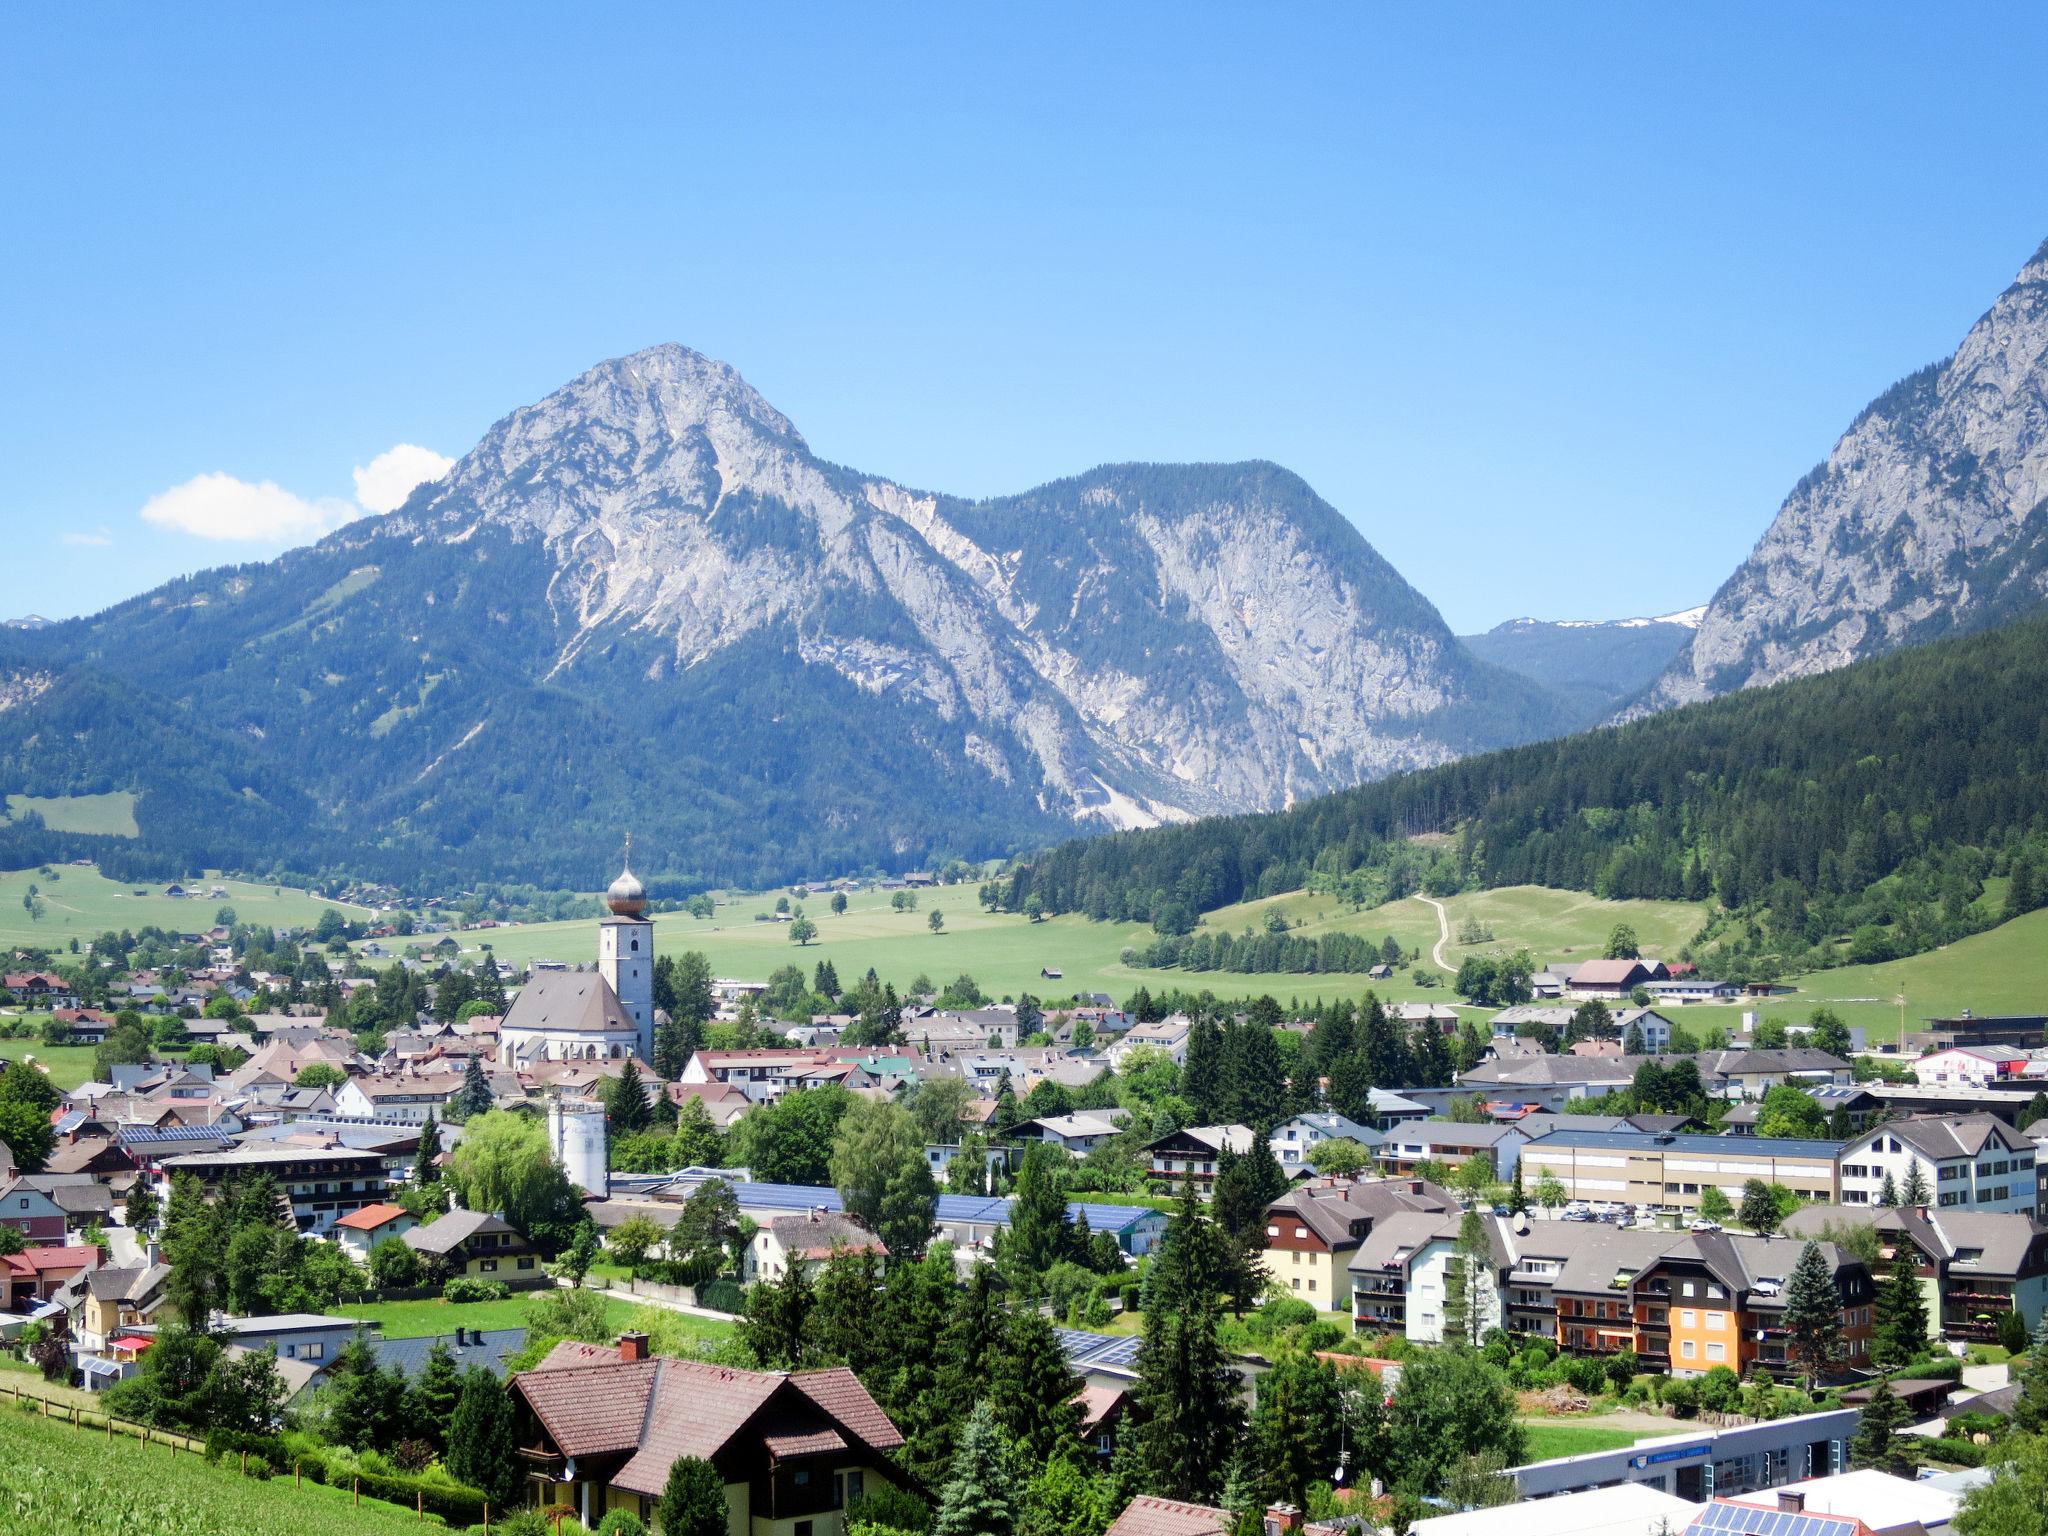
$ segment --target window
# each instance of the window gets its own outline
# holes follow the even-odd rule
[[[527,1256],[519,1258],[517,1267],[521,1270],[532,1270],[535,1266],[535,1259],[531,1256]]]
[[[1697,1313],[1694,1309],[1682,1309],[1680,1313],[1680,1321],[1679,1326],[1686,1328],[1693,1328],[1698,1326]]]
[[[1704,1325],[1708,1331],[1722,1331],[1726,1329],[1728,1314],[1720,1311],[1710,1311],[1705,1314]]]
[[[811,1475],[809,1469],[796,1469],[793,1474],[793,1482],[795,1486],[801,1487],[809,1485]]]
[[[1690,1339],[1681,1340],[1681,1357],[1689,1360],[1695,1358],[1696,1352],[1695,1342]]]
[[[1306,1239],[1308,1235],[1306,1228],[1298,1225],[1294,1230],[1294,1237],[1298,1239]]]
[[[1726,1357],[1726,1346],[1720,1342],[1709,1342],[1706,1347],[1706,1358],[1710,1361],[1724,1361]]]
[[[1266,1228],[1266,1235],[1270,1238],[1279,1237],[1279,1228],[1275,1225],[1268,1225]]]
[[[485,1273],[491,1273],[497,1270],[497,1260],[493,1258],[480,1260],[480,1270]]]
[[[1695,1282],[1689,1280],[1682,1282],[1682,1295],[1687,1298],[1693,1298],[1697,1294]]]
[[[1312,1276],[1308,1279],[1307,1288],[1310,1293],[1314,1293],[1317,1288],[1316,1278]]]
[[[324,1343],[315,1342],[306,1344],[303,1348],[302,1359],[319,1359],[324,1357]]]
[[[1291,1283],[1291,1288],[1298,1291],[1301,1287],[1301,1278],[1297,1276],[1292,1278]]]
[[[1709,1283],[1706,1287],[1706,1296],[1710,1299],[1724,1299],[1725,1294],[1722,1287],[1717,1284]]]

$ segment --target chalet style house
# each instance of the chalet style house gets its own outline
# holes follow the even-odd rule
[[[708,1460],[725,1482],[731,1536],[843,1536],[846,1504],[878,1483],[894,1480],[889,1455],[904,1439],[849,1369],[841,1368],[790,1373],[740,1370],[697,1361],[649,1357],[645,1334],[626,1333],[614,1348],[564,1340],[535,1369],[515,1375],[511,1383],[519,1411],[521,1451],[541,1507],[565,1506],[593,1530],[609,1511],[624,1509],[648,1523],[674,1463],[685,1456]]]

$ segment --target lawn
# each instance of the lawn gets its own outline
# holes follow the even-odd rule
[[[297,1536],[400,1536],[423,1528],[414,1511],[367,1499],[356,1508],[348,1491],[314,1484],[296,1485],[289,1475],[263,1482],[121,1435],[112,1436],[8,1409],[0,1414],[0,1509],[8,1536],[150,1536],[160,1532],[188,1536],[249,1536],[289,1530]]]
[[[64,797],[36,797],[13,793],[6,797],[7,819],[15,819],[31,812],[38,814],[51,831],[130,837],[140,835],[135,816],[136,795],[128,790],[110,793]]]
[[[537,1293],[516,1293],[501,1301],[452,1303],[436,1298],[337,1306],[337,1315],[363,1320],[389,1338],[409,1338],[453,1333],[456,1326],[489,1330],[525,1328],[528,1305]],[[635,1304],[606,1296],[607,1309],[622,1330]]]
[[[0,1039],[0,1058],[18,1060],[30,1057],[48,1069],[50,1081],[58,1088],[67,1092],[90,1080],[96,1054],[96,1047],[78,1045],[48,1046],[35,1039]]]
[[[1604,1427],[1593,1423],[1569,1422],[1524,1422],[1526,1446],[1523,1460],[1530,1462],[1627,1447],[1648,1436],[1638,1435],[1629,1431]]]
[[[920,891],[915,911],[894,912],[888,892],[870,890],[851,895],[845,915],[832,915],[827,898],[802,903],[819,928],[819,940],[801,948],[790,941],[786,924],[755,920],[772,911],[779,893],[734,897],[708,920],[676,912],[656,916],[657,953],[703,951],[715,975],[760,980],[785,963],[811,969],[828,958],[844,983],[871,968],[903,990],[921,973],[940,985],[964,971],[994,998],[1029,992],[1041,998],[1100,991],[1122,1001],[1141,986],[1207,988],[1227,997],[1270,993],[1283,1001],[1363,996],[1369,989],[1388,999],[1454,1001],[1444,987],[1418,988],[1405,970],[1391,981],[1373,983],[1362,975],[1248,975],[1147,970],[1124,965],[1122,948],[1147,944],[1154,936],[1150,926],[1065,916],[1034,924],[1022,916],[983,912],[974,885]],[[1621,920],[1633,923],[1644,942],[1675,949],[1699,927],[1701,909],[1681,903],[1603,902],[1578,893],[1522,888],[1451,899],[1453,935],[1470,903],[1494,915],[1495,942],[1450,956],[1530,946],[1540,960],[1582,956]],[[1300,892],[1216,910],[1204,919],[1210,928],[1233,931],[1262,926],[1268,910],[1277,906],[1307,936],[1333,931],[1395,937],[1403,947],[1427,953],[1437,936],[1435,914],[1415,899],[1365,911],[1346,911],[1335,898]],[[539,959],[578,963],[595,959],[595,925],[590,919],[509,927],[458,936],[472,957],[487,943],[501,961],[523,964]],[[927,919],[934,908],[944,913],[945,931],[932,934]],[[1040,976],[1048,966],[1064,973],[1057,981]]]
[[[162,894],[166,881],[124,884],[104,878],[96,868],[63,865],[46,873],[32,869],[0,873],[0,945],[27,945],[62,951],[74,937],[83,945],[102,932],[156,926],[175,932],[197,932],[214,926],[216,911],[225,901],[243,922],[312,926],[326,907],[333,907],[349,916],[365,916],[367,909],[319,897],[299,889],[225,879],[209,872],[180,882],[203,891],[220,884],[228,893],[221,899],[167,897]],[[41,918],[32,918],[22,903],[30,884],[36,885],[44,908]]]

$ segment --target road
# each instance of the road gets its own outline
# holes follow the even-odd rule
[[[1434,964],[1442,971],[1451,972],[1455,970],[1445,956],[1444,949],[1451,937],[1447,909],[1442,901],[1421,894],[1417,898],[1435,909],[1439,925],[1440,935],[1431,952]]]

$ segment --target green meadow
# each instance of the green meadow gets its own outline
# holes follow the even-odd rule
[[[47,873],[32,869],[0,873],[0,945],[63,950],[74,937],[83,945],[105,930],[132,930],[154,925],[170,931],[197,932],[212,927],[219,906],[231,905],[240,921],[311,926],[327,906],[354,917],[366,916],[366,909],[326,899],[298,889],[228,879],[208,873],[178,882],[201,895],[181,898],[162,895],[167,881],[120,883],[103,877],[96,868],[60,864]],[[33,917],[23,902],[33,884],[43,908],[39,917]],[[216,885],[225,887],[226,896],[212,899],[203,894]]]
[[[17,819],[31,812],[38,814],[46,826],[54,831],[127,837],[140,835],[135,816],[136,795],[128,790],[101,794],[61,797],[37,797],[12,793],[6,797],[7,819]]]

